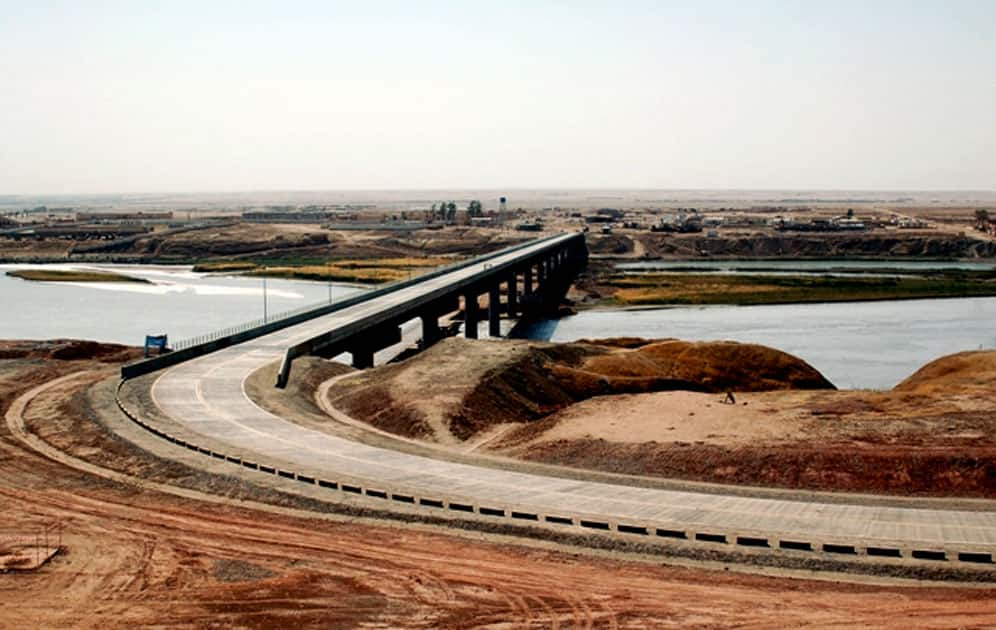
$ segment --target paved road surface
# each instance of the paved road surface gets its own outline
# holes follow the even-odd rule
[[[796,501],[653,489],[550,477],[442,461],[362,444],[304,428],[264,411],[247,398],[242,385],[247,376],[261,366],[280,359],[287,346],[480,270],[484,265],[470,267],[337,312],[176,366],[163,373],[153,386],[153,397],[163,412],[195,432],[230,445],[233,453],[265,463],[269,457],[294,463],[302,471],[333,480],[347,476],[379,490],[405,492],[417,497],[435,497],[503,511],[507,517],[556,516],[570,519],[573,527],[593,525],[644,527],[650,536],[659,528],[671,533],[682,532],[690,539],[711,535],[725,536],[728,543],[750,544],[748,537],[763,539],[776,550],[782,540],[809,543],[818,551],[827,543],[846,547],[825,549],[863,554],[868,546],[899,550],[904,558],[944,551],[947,560],[986,558],[986,554],[996,554],[996,511],[959,511]]]

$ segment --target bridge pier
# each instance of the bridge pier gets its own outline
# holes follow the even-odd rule
[[[530,296],[533,292],[533,270],[531,265],[527,266],[524,272],[524,285],[523,296]]]
[[[476,293],[469,292],[464,294],[465,333],[465,338],[470,339],[478,339],[478,334],[477,328],[479,315],[477,297]]]
[[[438,320],[438,316],[434,314],[424,314],[420,316],[422,332],[422,347],[426,348],[437,342],[441,337],[441,333]]]
[[[518,285],[517,274],[513,271],[506,280],[507,284],[507,308],[506,310],[509,317],[514,318],[518,312],[517,299]]]
[[[494,283],[488,291],[489,299],[488,311],[489,325],[489,336],[495,338],[501,336],[500,323],[501,302],[500,301],[500,286]]]
[[[396,325],[375,328],[363,334],[361,338],[347,348],[352,357],[352,367],[363,370],[374,366],[374,353],[385,348],[389,347],[402,341],[402,332],[400,327]]]
[[[422,337],[422,348],[426,348],[441,340],[441,332],[438,321],[441,316],[459,310],[459,298],[454,296],[450,298],[446,298],[429,305],[418,314],[421,321]]]

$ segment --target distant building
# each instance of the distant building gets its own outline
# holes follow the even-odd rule
[[[587,223],[611,223],[617,220],[613,217],[608,215],[596,214],[598,215],[589,215],[584,218]]]
[[[330,212],[299,212],[271,211],[268,210],[264,211],[248,211],[242,213],[242,220],[251,223],[284,223],[307,224],[320,224],[335,219],[342,220],[343,217]]]
[[[173,220],[173,212],[140,212],[135,213],[127,212],[77,212],[75,218],[78,223],[88,223],[103,224],[110,223],[128,225],[145,225],[151,223],[163,223]]]

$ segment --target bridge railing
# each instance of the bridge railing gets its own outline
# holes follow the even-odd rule
[[[276,324],[303,314],[309,313],[338,302],[327,302],[311,303],[302,307],[277,313],[266,318],[259,318],[200,335],[183,339],[171,345],[173,350],[181,350],[254,329],[263,327],[269,324]],[[360,296],[366,292],[355,294]]]
[[[442,266],[427,273],[391,283],[329,303],[323,302],[280,313],[271,318],[253,320],[209,333],[180,341],[174,345],[172,352],[131,363],[122,367],[122,377],[128,379],[150,373],[232,345],[250,340],[317,317],[322,316],[407,287],[469,266],[559,237],[560,233],[543,238],[527,241],[481,256]]]

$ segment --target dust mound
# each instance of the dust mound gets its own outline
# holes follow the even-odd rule
[[[916,393],[952,392],[980,388],[991,388],[996,378],[996,351],[971,351],[958,353],[942,357],[927,364],[895,387],[893,391]]]
[[[70,361],[88,360],[109,363],[123,362],[141,357],[142,349],[111,343],[104,343],[82,340],[57,339],[44,341],[26,340],[0,341],[0,359],[40,359]]]
[[[612,339],[603,344],[596,342],[558,344],[526,341],[476,342],[456,338],[447,340],[401,364],[369,370],[339,382],[329,393],[332,404],[379,428],[397,434],[451,444],[465,441],[498,425],[539,420],[576,403],[596,396],[681,390],[705,392],[754,391],[785,389],[834,389],[832,385],[808,364],[783,352],[760,346],[727,342],[697,343],[674,341],[655,342],[636,339]]]
[[[637,347],[632,352],[610,354],[591,359],[585,365],[585,370],[616,378],[643,378],[666,379],[694,383],[697,390],[711,392],[736,391],[751,392],[790,389],[835,389],[833,385],[806,362],[785,352],[759,345],[726,341],[716,342],[688,342],[674,339]]]

